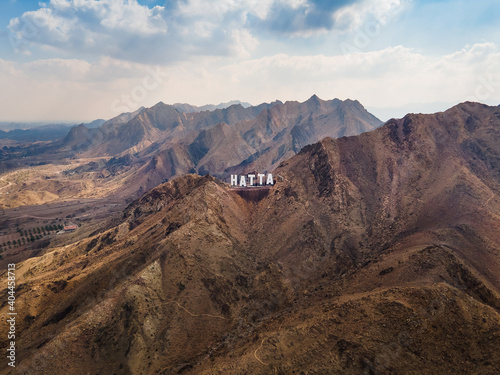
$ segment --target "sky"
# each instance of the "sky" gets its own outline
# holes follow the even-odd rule
[[[410,112],[429,113],[441,111],[466,100],[500,105],[500,2],[496,0],[332,0],[170,0],[164,1],[142,0],[1,0],[0,5],[0,121],[88,122],[100,118],[107,119],[143,106],[150,107],[158,102],[203,105],[239,100],[257,105],[263,102],[295,100],[304,101],[314,94],[323,99],[356,99],[380,119],[399,118]]]

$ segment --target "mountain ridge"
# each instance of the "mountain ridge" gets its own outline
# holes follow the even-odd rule
[[[22,163],[31,165],[53,163],[79,163],[64,173],[72,190],[77,186],[73,181],[79,178],[85,180],[84,184],[92,184],[103,187],[105,191],[122,196],[137,196],[161,183],[186,173],[211,174],[223,179],[228,179],[231,173],[263,172],[272,170],[283,160],[295,154],[305,145],[316,142],[326,136],[338,137],[345,135],[352,135],[371,130],[381,125],[380,121],[366,111],[359,102],[348,100],[343,102],[337,99],[325,102],[317,97],[312,97],[302,104],[296,101],[265,103],[245,109],[241,104],[235,104],[223,109],[192,113],[184,113],[173,106],[160,102],[150,108],[139,108],[136,112],[126,113],[107,121],[97,128],[90,129],[82,125],[74,127],[64,139],[39,145],[33,145],[4,148],[0,159],[0,168],[21,167]],[[60,196],[64,189],[53,190],[52,184],[43,182],[37,183],[36,191],[43,190],[43,185],[47,185],[47,197]],[[114,160],[112,170],[105,167],[110,159],[122,160],[126,156],[130,156],[121,168],[117,168]],[[96,158],[102,159],[104,163],[96,163]],[[20,186],[20,190],[27,190],[28,186]]]
[[[362,135],[333,139],[329,137],[304,148],[273,171],[277,182],[258,203],[236,194],[229,185],[213,177],[187,174],[155,187],[130,204],[112,226],[72,244],[47,251],[20,264],[18,304],[25,306],[19,324],[20,371],[57,374],[74,373],[148,373],[173,374],[250,373],[255,374],[307,372],[342,374],[377,373],[404,373],[411,367],[425,373],[495,373],[499,369],[500,331],[500,224],[498,213],[500,206],[500,108],[473,103],[463,103],[445,112],[431,115],[408,115]]]
[[[195,112],[212,111],[216,109],[224,109],[233,105],[241,105],[245,108],[251,107],[252,105],[246,102],[242,102],[238,100],[232,100],[232,101],[221,103],[217,105],[209,104],[200,106],[196,106],[186,103],[174,103],[173,106],[177,109],[183,112],[188,113]]]

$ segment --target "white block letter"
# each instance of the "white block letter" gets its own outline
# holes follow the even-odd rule
[[[273,180],[273,176],[272,174],[268,174],[267,176],[267,180],[266,184],[268,185],[272,185],[274,184]]]
[[[240,186],[244,186],[245,187],[247,186],[245,176],[241,176],[240,179]]]
[[[248,175],[249,181],[249,185],[252,186],[254,185],[254,180],[256,176],[252,174],[250,174]]]
[[[258,174],[259,179],[260,183],[260,185],[263,185],[263,178],[266,176],[263,174]]]
[[[237,186],[238,184],[238,175],[231,175],[231,186]]]

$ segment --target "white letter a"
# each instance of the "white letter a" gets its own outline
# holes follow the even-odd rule
[[[272,185],[274,184],[273,180],[273,176],[272,174],[268,174],[267,177],[267,179],[266,184],[268,185]]]
[[[240,186],[244,186],[245,187],[247,186],[245,176],[241,176],[240,181]]]

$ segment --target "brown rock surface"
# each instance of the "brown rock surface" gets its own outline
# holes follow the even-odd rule
[[[0,190],[3,181],[13,183],[6,180],[7,171],[32,176],[28,178],[17,179],[7,194],[0,194],[0,206],[12,208],[35,202],[58,202],[68,197],[95,198],[137,198],[146,191],[162,183],[187,173],[210,174],[225,180],[229,179],[230,174],[256,169],[262,172],[273,170],[280,162],[296,154],[303,146],[317,142],[327,136],[336,138],[345,135],[354,135],[374,129],[382,124],[357,101],[336,99],[324,101],[314,96],[306,102],[277,102],[245,108],[239,104],[211,111],[183,112],[174,106],[159,103],[150,108],[142,108],[132,113],[123,114],[102,124],[99,128],[88,128],[83,124],[72,128],[65,138],[57,141],[6,148],[0,154]],[[56,174],[40,175],[38,165],[60,170]],[[22,195],[33,195],[33,191],[43,193],[31,199],[21,199]],[[56,190],[53,180],[60,185]]]
[[[500,372],[500,217],[500,108],[466,102],[445,112],[433,115],[409,115],[361,136],[325,140],[307,147],[273,171],[277,182],[262,201],[246,200],[214,177],[183,176],[153,189],[126,208],[119,226],[70,245],[51,249],[18,265],[18,367],[15,374],[361,374],[496,374]],[[1,338],[2,351],[8,344]],[[0,329],[5,332],[5,320]]]

